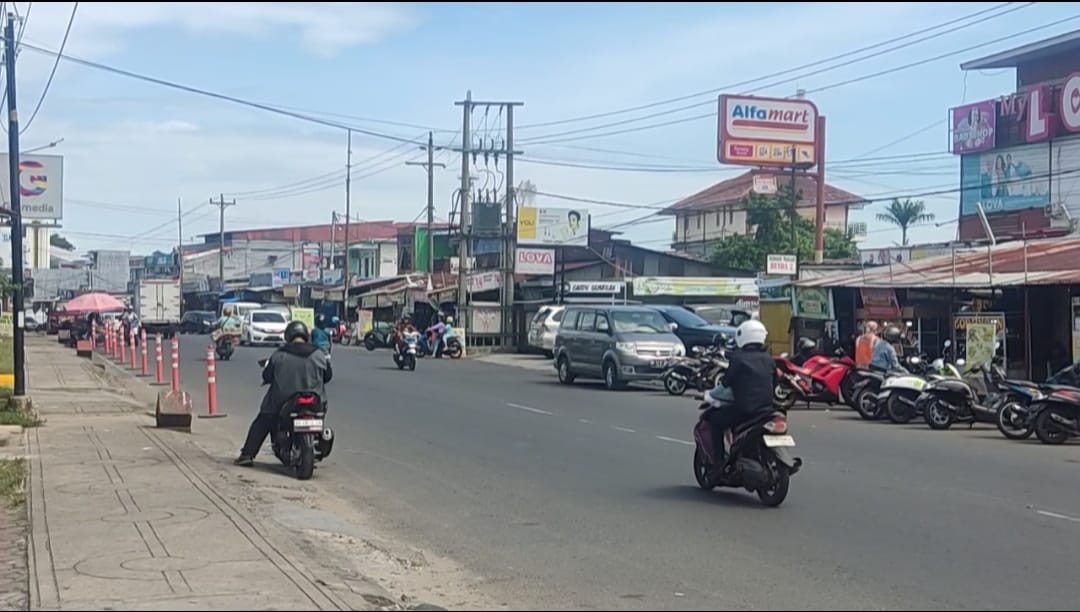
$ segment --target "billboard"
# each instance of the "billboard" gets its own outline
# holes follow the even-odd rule
[[[63,157],[52,155],[20,155],[18,187],[21,197],[21,212],[24,220],[59,220],[63,218]],[[7,154],[0,154],[0,169],[3,206],[11,208],[11,187],[9,183],[8,158]]]
[[[952,108],[950,113],[951,140],[952,144],[951,151],[955,154],[964,154],[985,151],[993,149],[995,145],[997,110],[994,99]]]
[[[542,275],[553,275],[555,267],[555,252],[553,249],[517,247],[516,251],[515,270],[515,274]]]
[[[961,159],[961,216],[977,215],[977,205],[981,204],[987,214],[1045,207],[1050,204],[1050,147],[1047,142],[965,155]]]
[[[794,165],[811,166],[816,163],[818,136],[817,131],[818,109],[812,102],[800,99],[763,98],[750,96],[720,95],[719,100],[718,159],[721,163],[740,165],[788,167]]]
[[[563,246],[589,246],[590,217],[587,209],[546,208],[519,207],[517,221],[517,243],[524,245]]]

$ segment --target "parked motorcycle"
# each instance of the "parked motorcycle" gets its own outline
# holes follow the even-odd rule
[[[402,340],[398,347],[392,354],[393,360],[399,369],[403,369],[407,368],[411,371],[415,370],[419,352],[420,336],[419,332],[415,331],[405,332],[402,336]]]
[[[1049,388],[1044,396],[1032,403],[1031,410],[1033,414],[1035,435],[1042,443],[1052,445],[1061,445],[1071,437],[1080,436],[1080,389],[1072,386],[1055,386]],[[1080,361],[1071,368],[1080,373]]]
[[[677,358],[665,369],[661,376],[665,389],[670,395],[677,396],[682,395],[689,387],[703,392],[718,385],[728,366],[726,357],[722,349],[716,347],[707,349],[695,346],[692,350],[693,356]]]
[[[1002,380],[999,387],[1005,397],[997,416],[996,423],[999,430],[1006,438],[1017,440],[1028,439],[1034,432],[1035,418],[1046,404],[1042,401],[1050,391],[1061,388],[1074,387],[1080,388],[1080,361],[1060,370],[1042,383],[1018,380]]]
[[[807,359],[802,366],[797,365],[786,353],[773,358],[777,368],[778,381],[774,391],[774,398],[776,405],[786,410],[794,405],[796,401],[815,402],[822,402],[832,405],[838,403],[847,403],[845,392],[850,393],[854,389],[852,373],[855,369],[854,361],[841,350],[837,350],[835,357],[815,356]]]
[[[383,327],[377,324],[373,329],[365,333],[363,341],[365,348],[369,351],[373,351],[379,348],[383,348],[390,347],[389,338],[392,332],[392,327]]]
[[[959,380],[963,377],[956,366],[964,367],[964,360],[960,359],[954,364],[946,362],[944,358],[935,359],[928,367],[922,367],[924,363],[921,358],[911,357],[908,363],[914,374],[887,379],[877,399],[884,409],[884,413],[892,423],[906,424],[916,417],[924,414],[926,393],[930,385],[938,381]],[[946,355],[949,344],[947,340],[946,345]],[[892,391],[886,395],[886,389]]]
[[[293,470],[298,479],[305,480],[312,478],[315,463],[323,460],[331,454],[335,437],[333,431],[325,426],[326,407],[321,397],[316,393],[307,392],[296,394],[283,405],[278,414],[277,423],[271,435],[273,453],[283,465]],[[261,367],[265,368],[270,359],[262,359],[258,362]]]
[[[717,409],[707,403],[702,403],[700,417],[693,431],[696,446],[693,461],[695,479],[701,488],[708,490],[718,487],[741,487],[756,494],[765,506],[776,507],[783,503],[789,492],[790,478],[801,469],[802,459],[794,456],[790,449],[795,446],[795,440],[788,432],[788,425],[785,412],[777,411],[745,424],[727,433],[723,441],[726,460],[717,466],[711,425],[707,419],[710,412]]]

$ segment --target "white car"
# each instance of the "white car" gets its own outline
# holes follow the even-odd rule
[[[555,340],[565,308],[560,305],[547,305],[542,307],[533,318],[529,326],[528,335],[528,341],[529,345],[540,350],[549,358],[553,356]]]
[[[284,334],[288,321],[287,316],[278,310],[255,310],[245,314],[242,319],[241,338],[241,344],[253,345],[262,344],[269,344],[280,345],[285,343]]]

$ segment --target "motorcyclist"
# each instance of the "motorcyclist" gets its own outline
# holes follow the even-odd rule
[[[864,327],[864,333],[856,339],[855,358],[856,365],[859,367],[869,367],[872,362],[874,347],[881,340],[877,335],[878,327],[877,323],[873,321],[867,321]]]
[[[314,330],[312,330],[311,342],[317,347],[328,353],[332,343],[332,338],[326,327],[326,317],[320,314],[316,317]]]
[[[899,360],[895,346],[900,340],[902,335],[900,330],[896,325],[891,325],[884,330],[882,336],[882,340],[875,343],[873,347],[872,358],[870,364],[872,369],[878,370],[886,372],[900,370],[904,370]]]
[[[432,355],[436,357],[441,357],[440,349],[442,344],[443,336],[447,329],[444,315],[440,312],[436,318],[435,322],[426,330],[428,347]]]
[[[302,321],[291,321],[283,332],[287,343],[273,353],[262,372],[263,383],[270,385],[262,401],[259,412],[251,424],[241,453],[234,463],[243,466],[251,466],[267,436],[275,429],[281,407],[298,393],[316,393],[326,405],[325,384],[331,381],[333,374],[330,362],[326,354],[310,342],[310,332]]]
[[[417,331],[415,326],[413,325],[411,317],[408,313],[404,313],[395,325],[394,334],[394,342],[395,350],[400,352],[402,346],[404,341],[404,334]]]
[[[735,341],[738,349],[729,354],[729,366],[719,386],[709,393],[711,403],[715,403],[730,392],[730,401],[720,409],[713,410],[707,417],[711,425],[714,451],[719,465],[724,463],[724,436],[726,431],[773,410],[773,396],[776,383],[776,366],[766,347],[767,329],[759,320],[750,319],[742,323],[736,330]]]

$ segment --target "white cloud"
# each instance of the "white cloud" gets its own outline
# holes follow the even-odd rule
[[[220,35],[225,34],[260,40],[296,38],[302,49],[322,57],[333,57],[345,49],[379,42],[389,36],[409,29],[418,23],[418,16],[407,3],[313,2],[309,3],[255,2],[131,2],[85,2],[80,4],[68,50],[74,55],[95,56],[116,52],[124,47],[123,35],[138,30],[176,28],[195,34]],[[55,49],[63,34],[71,9],[71,2],[41,3],[33,5],[26,33],[27,40]]]

